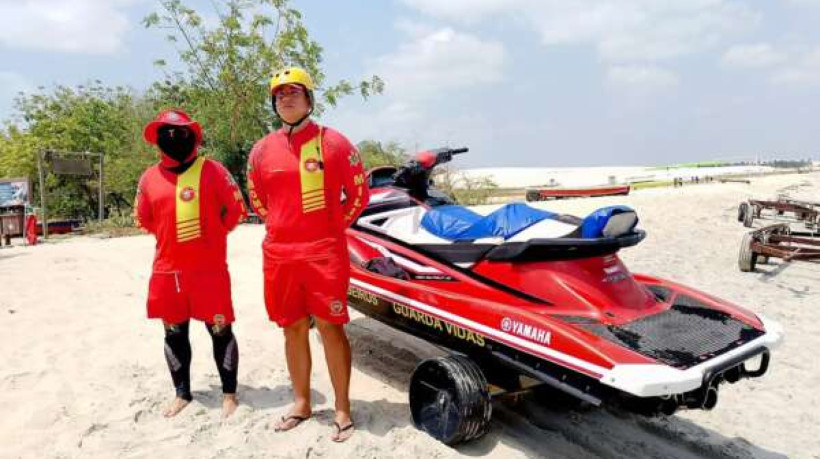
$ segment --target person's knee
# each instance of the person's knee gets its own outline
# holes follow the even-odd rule
[[[344,335],[344,325],[340,324],[332,323],[317,317],[316,320],[316,326],[320,333],[323,337],[328,336],[335,336]]]
[[[166,338],[182,337],[188,335],[188,330],[189,322],[183,322],[178,324],[174,324],[166,322],[163,323]]]
[[[212,337],[219,338],[229,338],[233,335],[232,330],[231,324],[216,324],[206,323],[207,330]]]
[[[309,318],[305,317],[283,328],[283,330],[286,340],[293,340],[306,339],[308,335],[310,323]]]

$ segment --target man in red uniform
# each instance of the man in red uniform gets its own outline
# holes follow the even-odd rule
[[[226,259],[226,237],[247,215],[242,196],[232,176],[219,162],[198,156],[197,150],[202,140],[201,127],[182,110],[168,110],[160,113],[155,120],[146,126],[144,136],[147,142],[157,145],[161,153],[161,161],[144,172],[139,183],[134,213],[138,226],[155,235],[157,242],[147,301],[148,317],[162,319],[165,329],[165,355],[176,391],[176,398],[164,413],[166,417],[174,416],[192,400],[190,385],[191,348],[188,333],[190,318],[205,322],[212,338],[214,355],[223,388],[223,416],[229,416],[237,407],[236,393],[238,361],[238,347],[230,325],[234,320],[229,275]]]
[[[362,164],[358,152],[344,136],[329,128],[317,125],[309,119],[314,104],[312,79],[303,69],[291,68],[276,73],[270,87],[274,110],[287,127],[266,136],[255,145],[249,158],[248,177],[250,200],[258,215],[265,220],[266,234],[263,245],[265,303],[270,320],[284,328],[287,361],[295,398],[289,413],[275,425],[277,431],[291,430],[311,415],[310,392],[311,358],[308,337],[310,316],[314,317],[322,339],[335,396],[335,424],[334,441],[345,441],[354,431],[350,415],[349,384],[351,369],[351,353],[344,326],[349,320],[346,301],[350,267],[344,231],[358,216],[367,204],[369,195]]]

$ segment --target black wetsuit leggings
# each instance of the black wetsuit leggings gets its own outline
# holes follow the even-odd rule
[[[192,354],[189,336],[189,321],[178,325],[165,325],[165,354],[177,396],[188,401],[192,400],[190,380],[190,370]],[[206,323],[206,327],[212,339],[214,357],[220,377],[224,394],[236,394],[238,365],[238,346],[230,325],[219,327]]]

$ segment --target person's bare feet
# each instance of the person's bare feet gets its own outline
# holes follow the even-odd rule
[[[174,417],[186,407],[191,401],[184,399],[180,397],[176,397],[171,403],[165,410],[162,414],[167,418]]]
[[[222,406],[223,410],[222,415],[223,419],[231,416],[236,410],[238,406],[238,400],[236,394],[223,394],[223,402]]]

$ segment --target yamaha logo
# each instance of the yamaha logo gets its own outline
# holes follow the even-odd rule
[[[185,202],[189,202],[195,199],[196,197],[196,191],[191,187],[186,187],[181,191],[179,196],[181,200]]]
[[[548,345],[551,343],[551,332],[546,330],[505,317],[501,321],[501,329],[506,332],[510,332],[515,335],[543,344]]]

